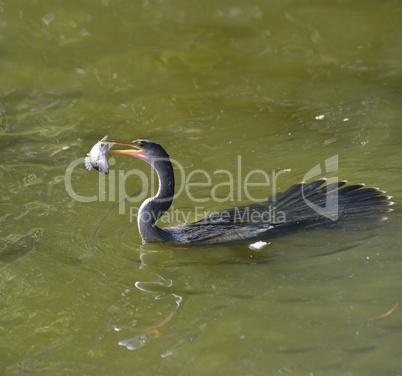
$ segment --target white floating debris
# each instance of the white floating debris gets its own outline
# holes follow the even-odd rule
[[[137,336],[126,340],[122,340],[118,342],[118,345],[126,347],[129,350],[136,350],[143,346],[146,342],[146,339],[141,336]]]
[[[332,139],[328,139],[323,142],[324,145],[328,145],[329,144],[337,141],[337,138],[330,138]]]
[[[269,242],[259,241],[256,242],[249,245],[249,247],[250,250],[256,251],[260,250],[269,244],[270,244]]]
[[[48,25],[55,19],[55,15],[53,13],[49,13],[45,15],[42,19],[43,22],[47,25]]]
[[[322,120],[326,117],[324,116],[326,115],[323,114],[315,116],[315,119],[318,120]]]

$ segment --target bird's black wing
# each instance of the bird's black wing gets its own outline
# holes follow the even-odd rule
[[[279,224],[317,220],[324,218],[336,221],[344,219],[371,217],[389,212],[389,206],[393,204],[385,193],[377,188],[364,188],[364,184],[347,185],[346,180],[324,185],[327,179],[320,179],[308,184],[302,183],[294,185],[284,192],[270,198],[264,203],[237,207],[212,213],[212,214],[193,224],[243,224],[247,225],[260,224]]]
[[[326,179],[321,179],[308,184],[302,183],[294,185],[284,192],[272,197],[262,204],[254,204],[247,206],[242,206],[216,212],[196,222],[164,229],[172,234],[172,238],[179,239],[182,243],[205,244],[218,244],[238,242],[247,242],[257,239],[270,239],[297,231],[312,229],[335,224],[342,220],[355,223],[369,222],[378,220],[382,214],[392,211],[389,206],[393,204],[390,200],[391,196],[386,196],[383,191],[376,188],[364,188],[364,184],[348,185],[346,181],[340,181],[325,185]]]

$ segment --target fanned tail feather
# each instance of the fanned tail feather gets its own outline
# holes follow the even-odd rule
[[[308,221],[325,222],[325,219],[339,221],[353,218],[356,222],[357,218],[378,216],[393,211],[389,207],[394,203],[390,201],[391,196],[385,195],[385,192],[376,188],[365,188],[363,184],[346,185],[348,181],[340,181],[322,186],[326,181],[326,179],[320,179],[308,184],[302,183],[294,185],[278,197],[274,205],[276,212],[281,211],[286,218],[285,223]]]

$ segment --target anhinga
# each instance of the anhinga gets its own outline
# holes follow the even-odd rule
[[[181,244],[217,244],[253,241],[259,239],[268,239],[291,232],[319,227],[347,220],[353,222],[363,222],[372,220],[374,216],[392,211],[388,207],[393,204],[385,193],[377,188],[364,188],[364,184],[346,185],[347,181],[340,181],[325,185],[326,179],[320,179],[308,184],[302,183],[291,186],[286,192],[280,193],[261,204],[254,204],[247,206],[243,206],[217,212],[194,223],[183,224],[173,227],[161,228],[156,225],[157,220],[169,209],[173,200],[175,185],[173,166],[166,151],[156,142],[145,140],[136,140],[132,142],[107,141],[108,143],[129,146],[129,150],[113,150],[109,152],[131,155],[147,162],[156,170],[159,180],[159,190],[155,196],[144,201],[139,210],[137,220],[140,233],[144,242],[171,242]],[[275,216],[269,215],[267,220],[266,214],[273,211],[282,213],[279,221],[275,220]]]

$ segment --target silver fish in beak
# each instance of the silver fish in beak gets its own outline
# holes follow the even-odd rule
[[[109,150],[115,143],[111,143],[105,142],[108,136],[107,135],[92,147],[91,151],[88,153],[85,159],[85,165],[88,171],[93,168],[104,174],[109,174],[109,166],[107,161],[106,154]]]

